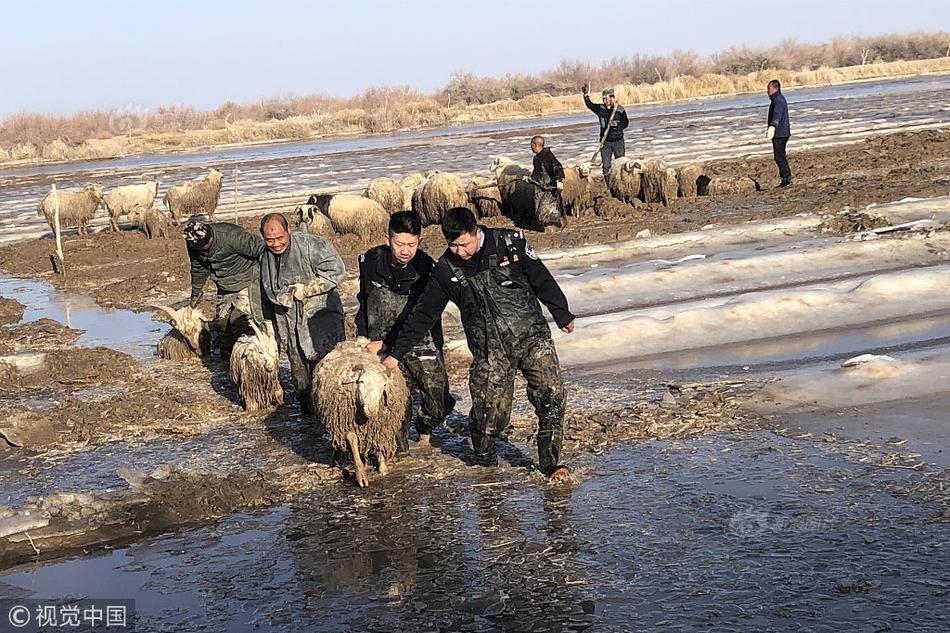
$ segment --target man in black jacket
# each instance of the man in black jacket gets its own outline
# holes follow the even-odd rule
[[[375,354],[390,349],[423,291],[435,263],[429,255],[419,249],[422,228],[420,219],[413,211],[399,211],[390,217],[385,244],[371,249],[359,257],[359,291],[357,297],[359,306],[356,316],[357,334],[370,339],[367,350]],[[432,430],[441,425],[446,415],[454,406],[454,401],[448,392],[448,381],[442,353],[443,338],[440,318],[416,345],[403,355],[401,366],[409,382],[419,393],[421,405],[416,424],[420,445],[429,445]]]
[[[545,141],[543,136],[537,135],[531,138],[530,144],[531,150],[534,154],[532,175],[528,178],[534,186],[534,198],[536,217],[540,222],[539,230],[548,225],[562,226],[562,219],[564,214],[561,193],[565,176],[563,168],[561,164],[550,149],[545,147]]]
[[[234,224],[193,222],[188,224],[184,230],[184,236],[190,261],[192,287],[190,305],[195,308],[201,299],[205,283],[210,278],[216,286],[218,302],[213,326],[219,331],[218,344],[222,355],[228,355],[238,336],[250,329],[246,322],[252,318],[258,323],[264,323],[261,301],[259,261],[265,245],[261,238]]]
[[[781,85],[779,79],[772,79],[767,86],[767,90],[770,100],[770,105],[768,115],[768,121],[767,138],[771,140],[773,148],[773,157],[778,167],[781,181],[778,187],[783,188],[791,185],[792,177],[786,154],[786,146],[790,136],[789,114],[787,102],[781,91]]]
[[[515,372],[520,371],[527,382],[527,395],[539,419],[537,439],[540,471],[554,480],[570,472],[560,461],[566,394],[550,330],[538,304],[543,302],[560,328],[569,334],[574,328],[574,315],[570,312],[563,292],[520,232],[479,226],[472,211],[455,207],[444,214],[441,226],[448,248],[437,262],[423,293],[383,362],[390,369],[395,368],[413,346],[429,332],[450,300],[459,307],[467,342],[474,357],[469,378],[471,396],[470,429],[477,464],[488,466],[497,465],[496,441],[505,439],[509,428]]]
[[[617,104],[613,89],[606,89],[602,91],[603,105],[593,103],[589,96],[589,88],[585,85],[582,89],[585,105],[598,117],[600,125],[600,138],[603,139],[606,131],[606,138],[601,148],[602,169],[605,179],[609,177],[609,171],[613,158],[625,156],[624,131],[629,125],[628,117],[623,107]]]

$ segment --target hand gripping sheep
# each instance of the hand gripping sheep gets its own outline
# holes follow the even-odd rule
[[[208,327],[209,320],[200,310],[187,307],[175,310],[167,306],[154,305],[153,307],[167,314],[170,318],[174,329],[167,333],[157,344],[158,354],[160,358],[172,360],[182,360],[205,356],[210,353],[211,343],[211,334]]]
[[[277,341],[269,328],[262,332],[252,319],[249,324],[253,332],[241,336],[233,346],[230,358],[230,376],[237,389],[242,406],[248,411],[255,411],[269,409],[283,404],[283,391],[280,385],[278,376],[279,356]]]
[[[323,424],[337,451],[350,450],[356,467],[356,480],[360,487],[368,486],[364,457],[374,453],[378,460],[380,474],[385,475],[388,471],[386,460],[392,458],[407,435],[410,412],[410,390],[401,371],[389,372],[379,361],[377,355],[366,352],[364,348],[368,339],[360,339],[339,343],[314,369],[312,387],[314,409],[317,420]]]

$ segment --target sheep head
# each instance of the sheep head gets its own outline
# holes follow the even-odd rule
[[[92,193],[97,200],[101,202],[103,198],[103,186],[99,183],[92,183],[84,186],[83,190]]]
[[[255,335],[257,344],[264,354],[264,366],[267,371],[271,372],[276,370],[279,362],[279,351],[276,337],[272,334],[271,329],[266,326],[262,331],[253,320],[249,320],[249,324]]]
[[[194,309],[190,307],[186,307],[175,310],[167,306],[154,305],[153,307],[165,313],[169,316],[173,326],[185,339],[193,350],[200,353],[200,337],[202,333],[207,327],[209,320],[200,309]]]
[[[588,162],[578,164],[577,169],[578,173],[581,178],[587,178],[590,176],[592,164]]]
[[[340,383],[354,385],[357,414],[362,420],[375,418],[388,404],[388,394],[389,378],[388,373],[382,365],[373,360],[355,363],[344,372]]]
[[[503,169],[514,162],[511,159],[503,156],[499,156],[493,158],[491,163],[490,170],[496,177]]]

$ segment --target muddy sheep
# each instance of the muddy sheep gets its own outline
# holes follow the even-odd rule
[[[570,166],[564,167],[565,178],[562,193],[562,199],[566,212],[575,216],[580,215],[592,207],[593,201],[589,186],[590,166],[586,165]]]
[[[643,170],[641,176],[641,192],[643,203],[661,203],[667,207],[676,199],[679,185],[677,179],[675,170],[659,159],[648,159],[643,162]]]
[[[169,238],[170,216],[166,210],[149,208],[143,213],[131,214],[129,219],[135,221],[140,231],[145,234],[147,239],[151,239],[158,237],[165,239]]]
[[[60,213],[60,228],[76,226],[80,235],[87,235],[87,227],[103,200],[103,188],[99,183],[87,185],[81,189],[70,189],[57,191]],[[43,198],[38,207],[37,215],[45,218],[51,230],[55,231],[55,210],[54,195],[52,191]]]
[[[748,194],[756,192],[759,188],[758,184],[754,179],[747,177],[736,177],[716,176],[711,178],[703,176],[699,178],[698,189],[698,194],[702,196],[711,196],[737,194]]]
[[[283,391],[280,385],[278,373],[279,365],[279,355],[277,341],[270,330],[262,331],[251,319],[248,324],[253,332],[244,334],[234,343],[230,358],[230,378],[236,387],[241,404],[246,411],[268,410],[283,404]]]
[[[339,344],[314,368],[312,386],[313,402],[316,419],[329,435],[336,450],[343,452],[349,450],[355,463],[357,484],[362,488],[368,485],[364,458],[371,454],[376,454],[380,473],[384,475],[388,472],[386,461],[395,455],[400,445],[405,445],[410,414],[410,391],[401,371],[389,372],[379,361],[377,356],[364,350],[368,339],[360,338],[353,341],[346,341]]]
[[[405,210],[405,197],[403,189],[393,179],[386,177],[381,177],[370,182],[364,192],[364,196],[379,203],[389,213]]]
[[[613,160],[607,179],[607,186],[611,196],[627,204],[634,204],[634,200],[641,200],[642,175],[644,164],[643,160],[626,157],[621,157]]]
[[[152,208],[153,202],[158,193],[159,181],[151,181],[141,184],[125,185],[114,188],[103,196],[103,205],[110,218],[110,225],[113,232],[117,232],[119,228],[118,223],[123,215],[128,216],[130,221],[134,221],[132,217],[139,214],[143,215]]]
[[[523,177],[532,175],[529,168],[514,162],[506,157],[494,157],[491,163],[490,169],[498,185],[502,200],[502,214],[510,219],[519,227],[542,229],[536,213],[534,198],[534,185],[524,181]]]
[[[376,201],[361,196],[350,194],[315,194],[310,196],[306,206],[313,208],[308,213],[312,218],[316,218],[313,209],[317,210],[328,218],[334,232],[341,235],[349,233],[359,236],[361,240],[378,239],[387,232],[390,214]]]
[[[699,179],[703,174],[703,169],[702,165],[692,163],[676,168],[676,173],[678,184],[678,194],[680,197],[693,198],[697,196]]]
[[[398,184],[403,193],[404,198],[403,203],[403,209],[407,210],[411,210],[413,192],[425,181],[425,176],[418,172],[412,172],[402,177]]]
[[[163,359],[180,361],[207,356],[211,349],[211,335],[208,325],[209,319],[198,309],[187,307],[176,310],[166,306],[157,305],[153,307],[167,314],[170,318],[173,329],[160,339],[157,345],[158,356]]]
[[[178,225],[180,219],[187,219],[195,215],[203,214],[211,221],[215,221],[215,211],[218,204],[222,186],[223,176],[221,172],[212,167],[205,178],[198,182],[191,182],[173,186],[166,193],[163,199],[164,204],[171,216],[173,224]]]
[[[435,171],[427,174],[425,181],[413,191],[411,204],[412,208],[419,216],[424,226],[439,224],[443,215],[447,210],[458,207],[474,208],[469,201],[465,186],[458,176]]]
[[[333,226],[329,218],[320,211],[316,206],[307,204],[297,207],[295,212],[297,216],[298,225],[305,224],[309,233],[315,235],[320,235],[326,237],[330,237],[334,235]]]
[[[479,176],[475,176],[469,184],[466,189],[469,201],[475,208],[479,218],[490,217],[497,217],[502,215],[502,201],[501,194],[496,181],[490,178]]]

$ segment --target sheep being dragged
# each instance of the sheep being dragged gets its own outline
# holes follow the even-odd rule
[[[703,176],[699,178],[698,187],[698,194],[702,196],[710,196],[736,194],[748,194],[753,193],[759,190],[759,185],[754,179],[747,177],[738,177],[716,176],[710,178]]]
[[[237,389],[241,405],[248,411],[254,411],[270,409],[283,404],[283,391],[280,385],[278,376],[279,356],[277,341],[270,331],[261,331],[252,319],[248,321],[253,333],[243,334],[234,344],[230,358],[230,376]]]
[[[379,203],[389,213],[405,210],[405,197],[403,189],[393,180],[387,177],[375,178],[370,182],[364,192],[364,196]]]
[[[153,307],[167,314],[170,318],[173,329],[160,339],[157,345],[158,356],[163,359],[174,360],[184,360],[202,357],[208,355],[211,349],[211,333],[208,326],[209,319],[198,309],[187,307],[176,310],[166,306],[155,305]]]
[[[434,171],[428,173],[425,181],[414,190],[412,197],[412,210],[418,214],[424,226],[439,224],[444,213],[450,209],[460,207],[473,208],[462,180],[456,175]]]
[[[469,201],[474,207],[478,217],[482,218],[487,217],[497,217],[502,215],[502,201],[501,194],[496,181],[490,178],[479,176],[475,176],[466,188]]]
[[[313,209],[303,211],[303,215],[315,219],[317,210],[328,218],[334,232],[338,234],[356,233],[362,240],[379,238],[387,232],[390,214],[377,202],[362,196],[348,194],[315,194],[310,196],[306,205]]]
[[[113,232],[117,232],[119,228],[118,223],[123,215],[128,216],[129,221],[134,221],[135,216],[145,215],[152,208],[154,199],[157,195],[159,186],[158,180],[140,184],[125,185],[114,188],[103,196],[103,204],[110,218],[110,225]]]
[[[400,445],[406,442],[411,403],[409,387],[401,371],[389,372],[379,361],[377,356],[364,350],[368,339],[360,338],[354,341],[346,341],[339,344],[314,368],[312,384],[313,403],[316,418],[330,436],[336,451],[351,451],[356,469],[356,481],[361,488],[369,485],[364,458],[375,453],[379,464],[379,472],[384,475],[388,472],[386,461],[395,455]]]
[[[57,191],[60,214],[60,227],[64,228],[73,226],[77,227],[79,235],[87,235],[87,227],[103,200],[103,188],[99,183],[87,185],[81,189],[69,189]],[[45,218],[51,230],[55,231],[55,208],[54,195],[52,191],[43,198],[38,207],[37,215]]]
[[[202,181],[181,184],[171,187],[166,193],[163,199],[164,204],[170,214],[174,224],[178,225],[180,219],[187,219],[195,215],[205,215],[209,221],[215,221],[215,211],[218,204],[222,186],[223,176],[221,172],[211,167],[207,176]]]
[[[513,161],[506,157],[494,157],[491,163],[490,169],[497,182],[502,201],[502,214],[512,220],[517,227],[543,230],[542,222],[538,216],[534,198],[534,185],[523,180],[525,176],[530,177],[531,173],[530,169]]]
[[[676,171],[661,160],[655,159],[648,159],[643,162],[641,178],[641,192],[643,203],[661,203],[668,207],[677,197],[679,185],[677,180]]]

